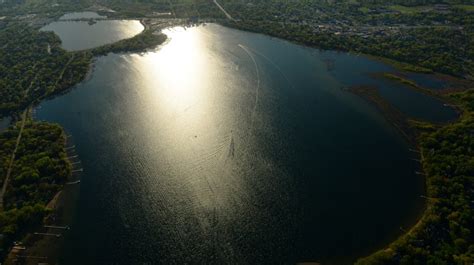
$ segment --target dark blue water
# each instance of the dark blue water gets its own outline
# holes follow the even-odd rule
[[[423,114],[433,119],[443,119],[446,110],[430,99],[415,104],[412,93],[393,84],[371,79],[366,73],[383,71],[387,66],[364,58],[342,53],[322,52],[261,35],[238,31],[215,25],[186,30],[173,29],[167,32],[172,40],[154,52],[137,55],[110,55],[97,59],[92,77],[67,94],[42,104],[37,118],[60,123],[71,134],[84,170],[78,204],[78,213],[71,227],[63,253],[62,264],[291,264],[303,261],[321,261],[346,262],[383,246],[401,234],[400,228],[413,222],[422,207],[423,180],[413,173],[418,169],[404,139],[367,102],[340,88],[347,86],[377,82],[386,96],[401,105],[412,104],[406,112],[430,110]],[[334,61],[334,67],[327,67],[327,59]]]
[[[11,123],[11,118],[9,117],[3,117],[5,118],[0,118],[0,131],[2,131],[9,127]]]
[[[414,81],[419,85],[427,88],[439,90],[442,89],[449,87],[449,82],[438,78],[433,75],[428,74],[416,73],[405,73],[406,76],[410,79]]]
[[[435,98],[427,96],[406,86],[395,80],[380,78],[369,78],[369,74],[384,72],[393,72],[393,68],[380,62],[371,61],[367,58],[341,53],[334,58],[329,55],[325,55],[325,58],[330,58],[334,63],[330,74],[342,82],[345,86],[360,85],[372,85],[377,87],[380,94],[392,105],[411,118],[438,123],[450,121],[456,118],[457,114],[454,109],[444,106],[443,102]],[[421,74],[411,73],[408,78],[421,83],[418,83],[427,88],[438,89],[442,81],[438,80],[431,76],[426,76]],[[333,54],[336,52],[323,52],[323,54]]]

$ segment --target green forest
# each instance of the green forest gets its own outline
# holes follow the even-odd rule
[[[61,43],[58,37],[51,32],[42,32],[35,28],[24,24],[9,23],[6,27],[0,30],[0,42],[2,46],[0,48],[0,116],[19,110],[40,99],[68,88],[72,85],[82,80],[88,71],[91,60],[91,55],[84,53],[69,53],[65,51],[60,47]]]
[[[84,79],[89,69],[93,56],[105,55],[110,52],[120,52],[141,51],[160,44],[166,40],[166,36],[162,34],[155,34],[150,30],[146,30],[135,37],[86,51],[68,52],[62,49],[60,39],[52,32],[42,32],[35,28],[24,24],[11,23],[0,31],[0,40],[3,45],[0,50],[0,116],[14,114],[47,97],[63,91]],[[67,159],[65,148],[66,138],[62,129],[59,125],[27,120],[22,135],[13,164],[10,179],[3,199],[3,211],[0,211],[0,261],[5,258],[14,241],[22,240],[25,236],[40,225],[49,212],[46,205],[63,186],[71,172],[71,166]],[[0,188],[4,183],[5,179],[20,128],[21,120],[0,134]]]
[[[93,56],[105,55],[110,52],[118,53],[123,52],[138,52],[163,43],[166,39],[165,34],[154,34],[152,30],[146,30],[132,38],[86,51],[68,52],[61,48],[61,43],[58,37],[51,32],[42,32],[30,26],[23,24],[10,24],[0,31],[0,41],[3,45],[0,49],[0,117],[25,108],[32,103],[65,90],[82,81],[89,70]]]
[[[158,45],[163,43],[166,39],[166,34],[156,34],[151,30],[144,30],[143,32],[129,39],[125,39],[111,44],[91,49],[91,51],[94,56],[98,56],[105,55],[109,53],[137,52],[145,51],[147,48],[154,47]]]
[[[339,4],[321,4],[320,2],[306,1],[289,2],[285,1],[255,2],[250,5],[235,1],[225,0],[225,6],[228,12],[235,15],[236,21],[224,21],[225,25],[249,31],[259,32],[311,46],[324,49],[331,49],[368,54],[415,65],[411,69],[429,70],[460,77],[474,79],[474,13],[454,6],[450,6],[440,11],[432,9],[410,13],[404,13],[391,10],[389,5],[365,4],[343,1]]]
[[[4,258],[13,242],[22,239],[25,234],[41,224],[48,211],[46,205],[62,187],[71,173],[71,167],[65,150],[66,136],[59,125],[42,122],[27,121],[22,132],[22,138],[17,150],[10,177],[4,198],[4,209],[0,213],[0,261]],[[3,184],[20,128],[20,122],[0,134],[0,183]]]

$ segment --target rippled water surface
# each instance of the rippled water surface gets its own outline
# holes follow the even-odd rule
[[[71,135],[84,170],[76,217],[64,248],[63,264],[292,264],[303,261],[347,260],[365,254],[395,238],[400,232],[400,226],[408,225],[420,210],[424,181],[414,174],[417,167],[403,138],[366,102],[343,89],[347,85],[381,82],[388,98],[401,105],[408,103],[418,106],[405,111],[431,110],[431,119],[442,119],[444,108],[428,100],[415,105],[409,92],[393,93],[398,85],[372,79],[367,73],[389,69],[386,65],[349,54],[314,50],[269,37],[230,29],[212,24],[185,30],[178,28],[168,30],[169,42],[152,53],[102,56],[96,62],[92,78],[77,86],[72,92],[44,103],[38,111],[38,118],[61,123]]]

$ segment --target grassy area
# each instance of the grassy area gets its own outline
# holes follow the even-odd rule
[[[379,110],[382,115],[384,115],[385,119],[395,126],[411,145],[416,145],[416,132],[410,124],[405,115],[396,108],[380,95],[377,87],[373,86],[355,86],[349,88],[349,91],[359,96],[364,99],[370,104]]]
[[[370,55],[371,54],[367,54],[367,56],[391,65],[397,69],[401,71],[419,73],[428,74],[432,74],[433,70],[423,67],[403,62],[398,61],[391,59],[383,57]]]
[[[457,8],[459,8],[464,10],[468,12],[474,12],[474,5],[453,5]]]
[[[431,9],[430,8],[429,6],[411,6],[411,7],[400,5],[392,5],[388,7],[392,10],[397,11],[403,14],[412,14],[420,12],[427,10]]]
[[[417,83],[411,80],[405,78],[399,75],[390,73],[383,73],[383,77],[400,82],[401,83],[416,89],[424,89],[417,84]]]
[[[360,7],[359,10],[360,11],[363,13],[367,13],[371,10],[367,7],[363,6],[364,7]]]

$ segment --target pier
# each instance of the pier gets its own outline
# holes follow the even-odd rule
[[[36,232],[33,234],[35,235],[50,236],[59,237],[57,238],[61,237],[61,234],[46,233]]]
[[[65,183],[67,185],[73,185],[78,184],[82,181],[80,180],[76,180],[78,181],[73,181]]]
[[[58,229],[68,230],[71,228],[68,226],[63,226],[47,225],[42,226],[45,228]]]

